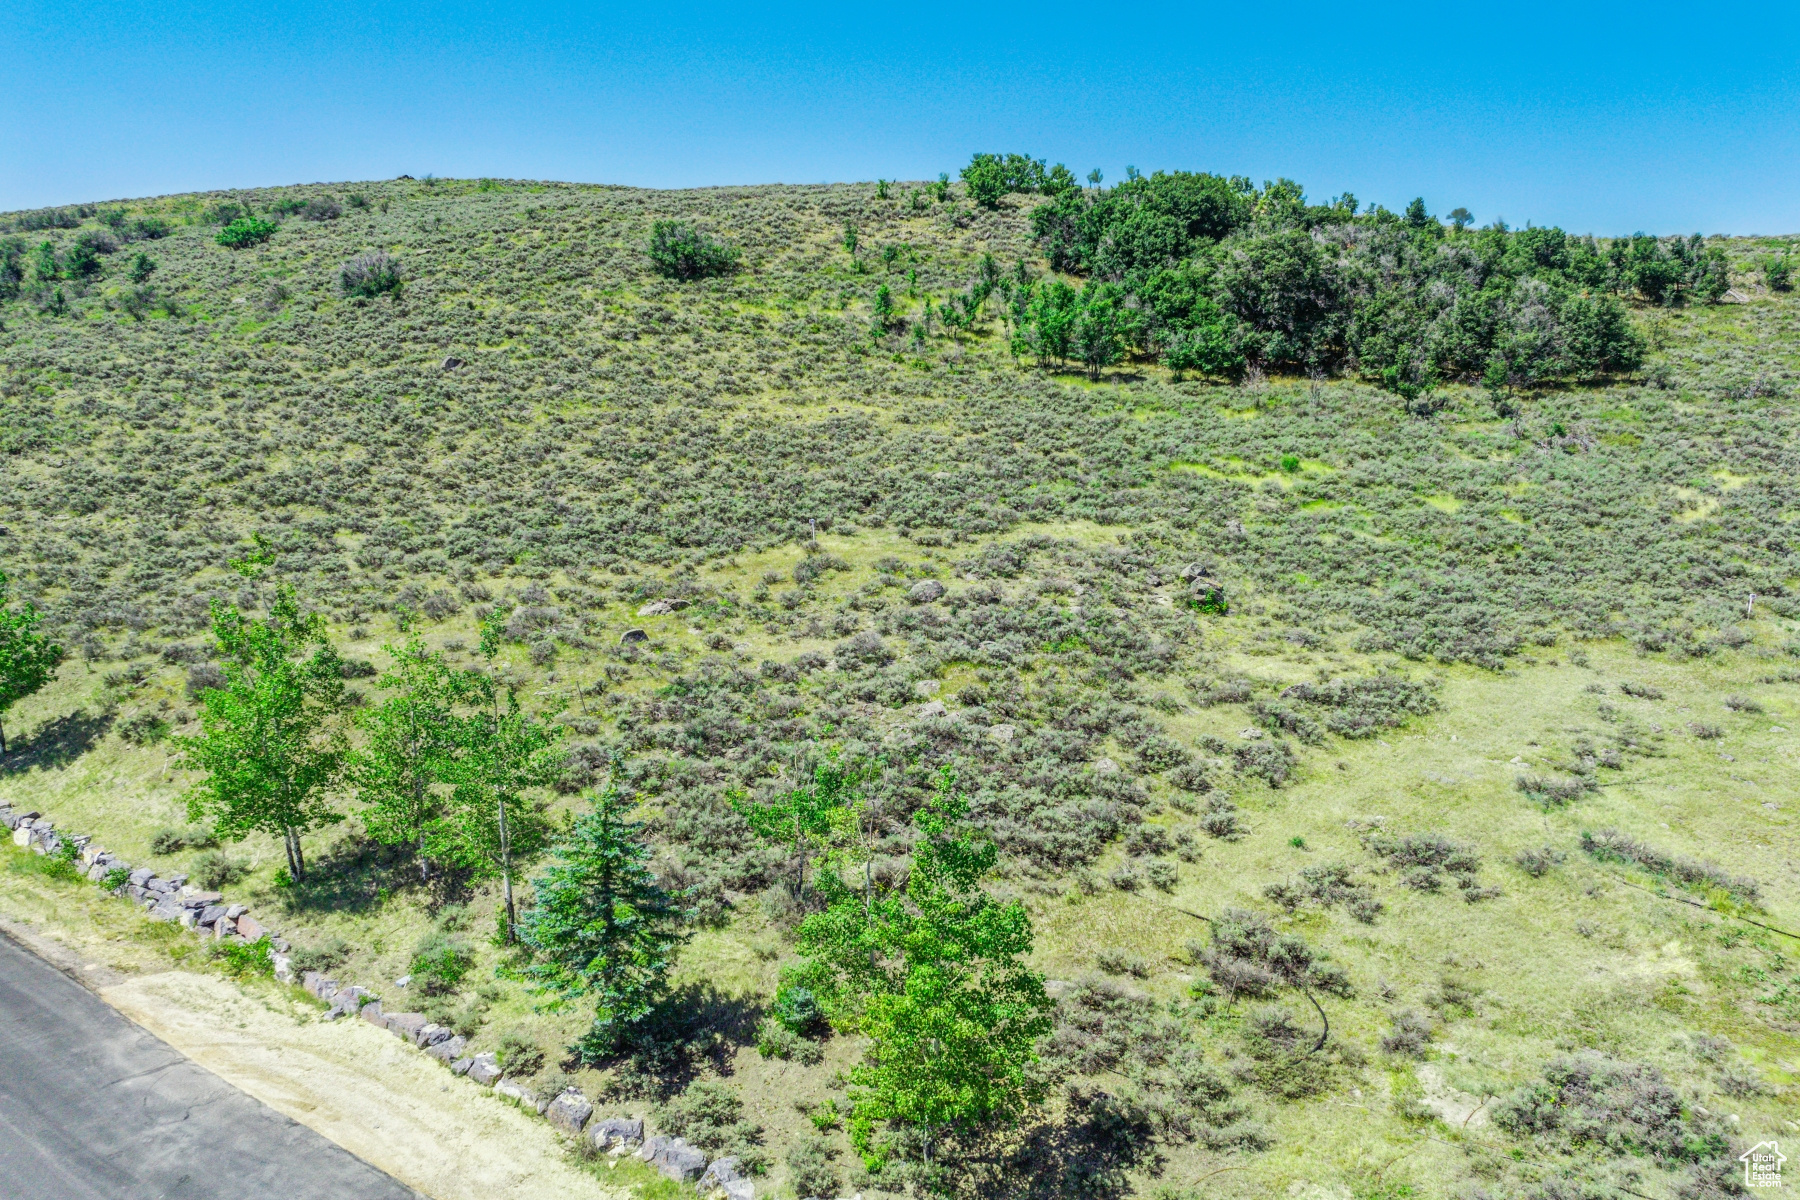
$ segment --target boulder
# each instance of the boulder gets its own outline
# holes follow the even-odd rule
[[[422,1049],[428,1048],[447,1041],[452,1037],[452,1029],[433,1023],[426,1023],[413,1038],[414,1044]]]
[[[653,601],[639,607],[636,614],[641,617],[667,615],[675,611],[670,602],[665,599]]]
[[[187,894],[183,897],[182,902],[189,907],[201,909],[211,905],[218,905],[222,898],[219,893],[210,891],[195,891],[184,889]]]
[[[326,1015],[327,1020],[335,1019],[343,1016],[357,1016],[370,997],[365,989],[355,986],[343,986],[330,996],[331,1006]],[[375,1009],[377,1015],[380,1008]]]
[[[698,1182],[698,1189],[703,1192],[724,1188],[727,1184],[745,1178],[740,1169],[740,1160],[734,1156],[728,1156],[712,1161]]]
[[[593,1106],[579,1090],[568,1090],[555,1097],[546,1108],[545,1115],[550,1122],[565,1132],[575,1136],[580,1135],[593,1113]]]
[[[93,863],[86,869],[86,877],[89,881],[97,883],[103,881],[110,868],[102,863]]]
[[[537,1108],[538,1099],[535,1093],[521,1082],[511,1079],[502,1079],[494,1085],[495,1094],[515,1099],[523,1107]]]
[[[179,886],[173,879],[153,877],[145,884],[146,889],[152,893],[178,898]]]
[[[425,1051],[427,1055],[452,1067],[459,1061],[466,1061],[463,1056],[468,1041],[459,1035],[453,1035],[427,1046]]]
[[[1093,761],[1092,769],[1095,774],[1102,775],[1111,775],[1119,773],[1120,768],[1116,762],[1107,757],[1102,757]]]
[[[926,579],[916,583],[908,590],[908,598],[912,603],[919,604],[934,602],[944,596],[946,589],[941,582],[931,579]]]
[[[234,921],[248,911],[248,906],[243,904],[233,904],[227,909],[226,916]]]
[[[603,1151],[615,1146],[626,1146],[643,1141],[644,1123],[642,1118],[624,1117],[609,1117],[591,1124],[587,1133],[596,1148]]]
[[[276,952],[271,955],[274,977],[281,982],[291,984],[294,980],[290,954]]]
[[[708,1155],[681,1138],[652,1137],[638,1155],[667,1178],[679,1183],[693,1183],[708,1167]]]
[[[449,1063],[452,1074],[459,1076],[467,1075],[475,1060],[469,1057],[462,1057]]]
[[[1010,744],[1016,735],[1016,726],[1009,724],[997,724],[988,729],[988,736],[995,741],[1003,745]]]
[[[942,701],[934,700],[920,706],[917,714],[920,719],[935,717],[944,718],[947,714],[946,707]]]
[[[31,840],[31,828],[27,825],[21,825],[14,830],[12,839],[14,844],[20,847],[25,847],[29,845]]]
[[[466,1073],[469,1078],[484,1086],[491,1086],[499,1080],[501,1072],[493,1052],[475,1055]]]
[[[454,356],[446,356],[442,361],[440,369],[444,371],[452,371],[460,368],[465,365],[464,360]]]
[[[423,1014],[415,1013],[401,1012],[388,1015],[386,1019],[386,1028],[391,1032],[407,1040],[417,1043],[417,1037],[428,1023]]]
[[[742,1178],[722,1185],[722,1190],[727,1200],[754,1200],[755,1190],[753,1181],[747,1178]]]
[[[196,923],[202,926],[210,927],[226,915],[226,908],[215,904],[206,906],[201,910]]]
[[[632,628],[627,630],[621,635],[620,644],[625,645],[645,643],[649,640],[648,635],[643,629]]]
[[[252,916],[246,913],[237,918],[237,927],[239,935],[252,942],[257,941],[265,935],[266,931]]]
[[[318,971],[307,971],[302,974],[301,985],[306,992],[320,999],[328,999],[335,993],[337,986],[335,981],[328,978]]]
[[[151,919],[162,922],[178,922],[188,911],[177,904],[164,899],[149,909],[147,915]]]
[[[155,875],[152,869],[146,867],[133,870],[128,877],[128,883],[134,888],[145,888]]]
[[[222,939],[235,936],[237,932],[236,922],[228,917],[220,917],[212,926],[213,932],[216,939]]]

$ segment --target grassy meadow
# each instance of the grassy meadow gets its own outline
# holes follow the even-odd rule
[[[743,1105],[718,1138],[766,1160],[765,1188],[791,1195],[799,1177],[869,1196],[901,1185],[861,1169],[835,1114],[860,1043],[840,1035],[791,1058],[759,1053],[754,1031],[794,950],[782,855],[752,838],[726,797],[766,793],[826,744],[881,762],[879,870],[905,870],[904,819],[949,764],[1002,853],[990,889],[1026,903],[1060,1022],[1042,1057],[1054,1084],[1023,1130],[1032,1171],[969,1181],[975,1195],[1562,1198],[1727,1196],[1736,1152],[1800,1132],[1800,877],[1794,856],[1800,676],[1794,393],[1800,300],[1762,285],[1756,262],[1784,240],[1717,239],[1734,264],[1734,303],[1632,310],[1650,353],[1642,369],[1592,386],[1548,385],[1505,397],[1453,383],[1427,416],[1351,375],[1180,378],[1150,360],[1087,375],[1015,360],[997,310],[961,330],[925,319],[979,274],[983,256],[1043,274],[1024,197],[990,210],[910,184],[652,191],[510,181],[424,179],[128,200],[0,220],[64,252],[85,230],[116,240],[97,275],[0,305],[0,564],[70,651],[55,682],[7,712],[0,794],[165,875],[225,855],[239,877],[226,888],[333,970],[402,1009],[414,947],[434,930],[467,943],[477,967],[432,1009],[485,1047],[523,1037],[608,1111],[661,1113],[720,1085]],[[209,663],[208,600],[259,610],[271,593],[227,568],[255,533],[361,674],[350,684],[372,698],[405,610],[428,645],[472,667],[483,616],[507,617],[499,672],[574,751],[563,780],[539,798],[558,820],[580,810],[616,750],[667,879],[690,892],[699,922],[676,967],[680,1052],[659,1069],[563,1062],[584,1014],[541,1011],[494,937],[498,881],[453,872],[421,885],[415,860],[366,837],[346,796],[343,822],[309,837],[310,881],[283,887],[277,841],[208,845],[188,827],[176,734],[191,734]],[[1258,914],[1344,972],[1334,989],[1234,987],[1210,934],[1227,909]],[[653,219],[686,219],[743,251],[735,275],[683,283],[656,276],[642,250]],[[19,911],[96,913],[93,887],[49,879],[15,855],[0,894]],[[1588,1092],[1561,1095],[1598,1125],[1510,1116],[1558,1061],[1603,1065]],[[405,286],[370,299],[343,295],[340,264],[376,249],[400,262]],[[221,205],[286,215],[264,245],[220,247]],[[1224,585],[1226,614],[1189,604],[1188,565]],[[870,327],[880,285],[898,304],[897,324]],[[157,260],[145,284],[125,272],[136,252]],[[689,602],[661,617],[637,609],[664,596]]]

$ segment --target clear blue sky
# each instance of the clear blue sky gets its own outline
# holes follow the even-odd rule
[[[657,186],[936,177],[978,150],[1021,151],[1119,179],[1126,165],[1298,179],[1320,199],[1345,190],[1395,208],[1421,193],[1435,213],[1466,204],[1480,220],[1558,224],[1577,232],[1800,232],[1800,6],[1623,4],[1032,5],[851,0],[826,6],[379,2],[200,5],[188,0],[14,0],[0,16],[0,47],[9,75],[0,93],[0,209],[228,187],[427,174],[558,179]]]

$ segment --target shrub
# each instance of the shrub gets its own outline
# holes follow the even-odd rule
[[[1095,957],[1096,965],[1104,972],[1115,975],[1126,974],[1139,978],[1148,978],[1150,971],[1149,965],[1141,956],[1119,948],[1106,948],[1097,952]]]
[[[1727,708],[1733,711],[1754,714],[1759,714],[1764,711],[1763,707],[1757,702],[1747,697],[1734,694],[1726,697],[1724,703]]]
[[[205,944],[208,958],[229,977],[240,979],[272,975],[274,968],[272,946],[269,937],[265,936],[253,943],[245,944],[229,939],[212,941]]]
[[[243,249],[264,243],[273,237],[278,227],[273,223],[254,217],[241,217],[230,222],[215,236],[217,244],[234,249]]]
[[[1380,1045],[1383,1052],[1414,1058],[1423,1058],[1432,1036],[1433,1026],[1429,1017],[1415,1010],[1406,1010],[1392,1015],[1390,1033],[1382,1037]]]
[[[837,1196],[840,1188],[840,1176],[835,1164],[837,1150],[827,1139],[816,1134],[806,1134],[795,1140],[790,1147],[786,1158],[789,1174],[789,1182],[799,1200],[812,1200]]]
[[[671,221],[657,221],[653,225],[648,254],[657,272],[669,278],[687,280],[729,274],[736,269],[740,256],[737,250],[714,240],[685,222]]]
[[[743,1101],[722,1082],[702,1080],[689,1085],[685,1092],[661,1108],[657,1114],[657,1124],[670,1135],[684,1138],[697,1147],[715,1154],[734,1154],[742,1160],[741,1166],[751,1173],[758,1173],[766,1161],[759,1148],[763,1132],[761,1127],[741,1120]]]
[[[351,952],[351,946],[341,937],[332,936],[314,945],[296,945],[290,954],[291,967],[297,976],[309,971],[331,972],[348,960]]]
[[[248,864],[217,850],[210,850],[196,857],[189,865],[189,872],[193,880],[202,887],[211,890],[219,890],[238,882],[248,876],[250,869]]]
[[[1592,1147],[1617,1155],[1647,1154],[1665,1166],[1721,1158],[1730,1145],[1721,1129],[1690,1117],[1680,1097],[1653,1066],[1612,1060],[1595,1053],[1557,1059],[1545,1067],[1542,1081],[1522,1087],[1496,1105],[1493,1115],[1494,1124],[1516,1137],[1536,1137],[1577,1147]]]
[[[151,854],[161,856],[177,853],[186,849],[203,849],[217,846],[217,838],[210,830],[196,826],[181,828],[163,828],[153,834],[150,843]]]
[[[818,1041],[798,1035],[773,1017],[765,1017],[757,1026],[755,1044],[758,1051],[764,1058],[775,1058],[798,1061],[809,1066],[823,1059],[824,1048]]]
[[[130,234],[134,239],[149,240],[158,240],[166,237],[173,231],[168,221],[158,217],[150,216],[136,219],[130,226]]]
[[[1522,775],[1515,778],[1515,789],[1546,809],[1563,807],[1589,792],[1598,791],[1598,784],[1589,779],[1577,778],[1558,779],[1541,777],[1534,775]]]
[[[1703,740],[1715,740],[1724,737],[1724,731],[1722,727],[1702,722],[1691,722],[1688,727],[1693,737]]]
[[[1566,856],[1562,853],[1550,847],[1544,847],[1539,849],[1522,849],[1515,856],[1514,861],[1521,869],[1534,878],[1542,877],[1564,861]]]
[[[504,1035],[496,1047],[496,1061],[506,1075],[516,1078],[531,1077],[543,1068],[546,1056],[542,1048],[519,1031],[515,1030]]]
[[[339,273],[339,289],[345,297],[373,298],[385,293],[398,294],[403,286],[400,263],[383,251],[372,251],[358,255],[342,264]]]
[[[117,727],[122,739],[135,745],[148,746],[161,741],[167,736],[171,728],[169,721],[159,713],[151,711],[138,713],[120,722]]]
[[[425,995],[441,995],[455,990],[473,966],[472,952],[466,940],[441,930],[436,930],[422,937],[415,946],[410,965],[415,986]]]
[[[1760,900],[1760,884],[1752,878],[1733,876],[1713,863],[1670,855],[1609,827],[1596,833],[1583,831],[1581,838],[1583,850],[1598,860],[1635,864],[1654,874],[1672,878],[1683,884],[1703,890],[1719,890],[1746,903],[1754,904]]]

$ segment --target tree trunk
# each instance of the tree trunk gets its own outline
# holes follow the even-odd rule
[[[3,725],[0,725],[0,757],[6,756],[7,750]]]
[[[419,835],[419,848],[418,852],[422,883],[429,883],[429,865],[426,856],[426,835],[422,829]]]
[[[284,848],[286,852],[290,877],[296,885],[304,881],[304,862],[301,854],[297,832],[291,827],[284,827]]]
[[[510,879],[509,842],[504,797],[498,803],[500,844],[506,925],[505,943],[510,944],[514,943],[515,923],[515,911],[514,900]]]

